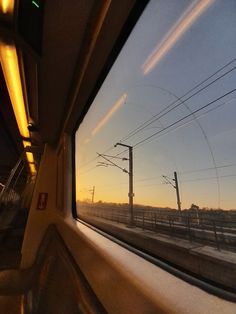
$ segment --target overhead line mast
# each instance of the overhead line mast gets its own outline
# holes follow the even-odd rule
[[[129,152],[129,173],[128,171],[129,177],[129,192],[128,194],[129,198],[130,216],[130,226],[134,226],[134,221],[133,204],[133,199],[134,195],[133,190],[133,148],[132,146],[120,143],[116,143],[115,146],[116,148],[119,144],[119,146],[123,146],[128,148]]]
[[[165,182],[169,184],[176,190],[176,194],[177,200],[178,210],[181,211],[181,205],[180,196],[179,189],[178,180],[177,173],[175,170],[174,175],[174,179],[168,177],[164,175],[161,176],[167,181]],[[172,181],[176,182],[174,183],[174,185]]]
[[[134,222],[133,203],[133,199],[134,195],[133,190],[133,148],[132,146],[120,143],[118,143],[114,145],[114,147],[121,146],[128,148],[129,152],[129,158],[118,158],[121,159],[124,161],[129,160],[129,171],[128,171],[124,168],[121,167],[111,160],[111,158],[117,158],[117,156],[109,156],[109,159],[107,156],[109,155],[101,154],[97,153],[99,157],[101,157],[109,163],[101,163],[97,166],[114,166],[118,168],[124,172],[129,174],[129,194],[128,192],[129,201],[130,217],[129,226],[132,227],[134,226]]]

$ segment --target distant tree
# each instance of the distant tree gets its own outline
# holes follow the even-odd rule
[[[84,198],[83,201],[85,203],[90,203],[91,202],[89,198]]]
[[[192,203],[190,209],[191,210],[198,210],[199,208],[199,206],[195,204]]]

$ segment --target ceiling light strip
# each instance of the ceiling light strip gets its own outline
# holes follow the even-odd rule
[[[16,1],[12,0],[0,0],[0,13],[5,14],[3,15],[8,14],[12,15],[14,10],[14,2]]]
[[[30,138],[30,134],[28,128],[28,124],[23,95],[19,67],[17,54],[15,46],[0,44],[0,58],[4,76],[8,90],[13,109],[14,113],[20,133],[22,137],[26,138]],[[30,158],[28,153],[25,154],[29,163],[34,162],[33,155]],[[32,173],[36,172],[35,165],[29,164],[30,169]],[[23,141],[24,147],[31,146],[30,142]]]

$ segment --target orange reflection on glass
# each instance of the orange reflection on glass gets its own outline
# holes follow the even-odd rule
[[[106,113],[106,114],[93,130],[92,133],[92,135],[95,135],[110,119],[115,112],[123,105],[127,98],[127,94],[123,94],[116,102],[110,110],[110,111]]]
[[[192,3],[186,10],[165,36],[159,44],[155,47],[153,51],[148,57],[142,66],[142,68],[144,75],[148,74],[156,65],[168,52],[175,44],[187,30],[200,16],[215,0],[197,0]]]

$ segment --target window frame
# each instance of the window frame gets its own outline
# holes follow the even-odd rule
[[[75,173],[76,165],[75,155],[76,149],[76,132],[82,122],[107,76],[127,40],[149,1],[149,0],[140,1],[136,0],[133,8],[127,19],[109,56],[88,99],[82,113],[79,117],[76,123],[71,136],[72,150],[71,159],[72,157],[72,215],[74,219],[101,235],[131,252],[139,256],[164,270],[182,280],[201,289],[206,292],[231,302],[236,302],[236,294],[232,291],[223,289],[225,288],[197,275],[191,273],[175,265],[168,261],[161,258],[157,258],[124,241],[100,228],[85,221],[80,219],[77,214],[76,201],[76,177]]]

